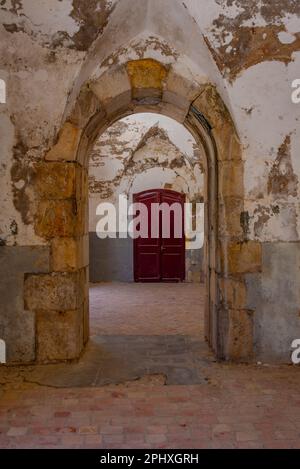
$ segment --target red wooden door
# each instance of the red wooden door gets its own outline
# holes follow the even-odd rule
[[[169,190],[158,189],[145,191],[135,195],[133,199],[135,203],[143,203],[147,208],[147,214],[141,215],[141,223],[145,223],[148,228],[148,238],[139,237],[134,240],[134,277],[136,282],[168,282],[183,281],[185,278],[185,247],[184,224],[184,209],[185,195]],[[176,218],[172,208],[173,204],[177,204]],[[157,209],[159,203],[160,210]],[[157,204],[153,207],[152,208],[152,204]]]

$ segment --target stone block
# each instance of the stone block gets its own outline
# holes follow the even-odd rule
[[[29,274],[25,277],[24,290],[24,297],[25,309],[30,311],[47,310],[64,311],[75,310],[80,302],[79,298],[80,292],[79,290],[80,284],[79,274],[75,273],[55,273],[49,274],[33,275]]]
[[[260,243],[253,241],[239,242],[237,241],[223,240],[221,244],[221,268],[222,272],[237,274],[257,272],[261,272],[262,256],[262,249]]]
[[[89,264],[88,245],[88,236],[87,235],[77,238],[54,238],[51,243],[51,264],[53,272],[65,272],[74,271],[83,268]]]
[[[37,312],[36,317],[37,345],[37,361],[40,363],[46,363],[64,360],[79,358],[81,352],[83,348],[83,315],[82,308],[68,311],[55,311],[41,310]]]
[[[227,197],[243,197],[244,191],[244,179],[243,162],[223,161],[218,164],[219,186],[219,192],[222,198]]]
[[[241,215],[243,211],[244,207],[244,202],[242,198],[230,197],[226,197],[219,201],[219,234],[222,236],[240,237],[243,236],[243,229],[241,225]]]
[[[89,207],[88,200],[84,199],[77,201],[76,210],[76,221],[74,230],[75,236],[80,237],[89,233]]]
[[[145,101],[141,100],[142,101],[134,100],[132,108],[132,113],[134,114],[151,112],[150,113],[162,114],[160,105],[157,104],[157,100],[156,99],[156,104],[147,103],[146,99]]]
[[[165,92],[169,95],[171,99],[173,104],[179,105],[179,107],[184,108],[196,99],[200,94],[203,89],[203,85],[199,85],[199,84],[183,76],[180,72],[178,74],[174,68],[176,65],[175,64],[170,70],[167,77],[164,88]],[[176,102],[172,101],[176,98]]]
[[[115,117],[118,118],[122,115],[127,113],[132,101],[132,93],[131,88],[130,90],[125,92],[110,100],[105,103],[105,107],[106,113],[109,119],[115,120]]]
[[[186,109],[183,109],[178,107],[172,103],[163,101],[159,106],[160,113],[169,117],[177,121],[178,122],[183,124],[185,120],[187,113]]]
[[[134,102],[141,102],[144,104],[148,104],[157,106],[161,103],[162,97],[162,90],[159,88],[134,88],[132,91],[132,97],[134,100]]]
[[[62,160],[67,161],[74,161],[76,160],[78,144],[79,144],[81,135],[81,129],[73,125],[69,122],[66,122],[63,126],[59,134],[57,143],[53,147],[47,154],[45,158],[47,162],[48,161],[58,161]]]
[[[51,243],[52,267],[53,272],[64,272],[73,271],[77,269],[78,263],[78,242],[76,238],[54,238]]]
[[[87,128],[84,134],[82,134],[82,135],[79,146],[78,145],[77,158],[77,163],[83,167],[88,167],[88,160],[89,152],[91,148],[90,140],[86,133],[87,133]]]
[[[237,309],[239,310],[231,309],[228,312],[228,328],[227,349],[226,354],[228,359],[235,361],[251,361],[253,354],[253,312],[249,310]]]
[[[60,199],[75,197],[75,187],[76,171],[76,166],[74,163],[54,162],[47,162],[45,163],[40,163],[35,166],[35,187],[37,195],[41,198],[50,199]]]
[[[238,137],[236,133],[231,133],[230,136],[229,149],[230,147],[229,158],[231,160],[240,160],[242,156],[242,151],[241,144]]]
[[[109,71],[103,73],[98,79],[91,82],[90,84],[90,88],[97,97],[101,103],[104,108],[107,108],[107,104],[117,97],[121,95],[130,95],[131,97],[131,85],[129,77],[126,68],[123,66],[119,66],[112,69],[110,67]]]
[[[110,120],[108,122],[106,112],[103,108],[99,112],[92,117],[87,125],[80,141],[79,150],[80,151],[81,146],[85,147],[95,140],[99,136],[99,132],[102,132],[108,128],[112,124]]]
[[[83,221],[82,216],[78,217],[78,205],[75,199],[70,199],[66,200],[43,200],[39,201],[35,218],[35,230],[36,234],[44,238],[63,237],[73,237],[80,229],[80,225]]]
[[[127,64],[127,71],[131,84],[132,89],[154,89],[163,90],[163,84],[167,77],[168,71],[165,66],[153,59],[143,59],[139,60],[129,61]]]
[[[240,142],[233,126],[227,124],[221,129],[212,129],[212,134],[216,144],[218,156],[218,160],[223,162],[224,161],[232,162],[233,161],[243,164],[242,159],[242,148]]]
[[[176,108],[182,110],[184,114],[184,116],[186,116],[189,110],[190,104],[190,102],[181,96],[173,92],[166,90],[164,90],[162,99],[164,103],[166,103],[170,104]]]
[[[232,120],[229,112],[223,101],[219,95],[216,89],[213,85],[205,85],[204,90],[197,99],[193,102],[193,106],[200,112],[202,113],[212,128],[212,134],[216,143],[218,156],[218,161],[228,161],[232,160],[241,161],[242,155],[241,146],[236,131],[235,126]]]
[[[224,131],[226,130],[226,127],[234,129],[233,123],[229,112],[220,96],[217,91],[216,87],[208,83],[204,88],[199,97],[193,102],[193,106],[197,108],[205,117],[213,128]]]
[[[242,279],[228,278],[219,278],[218,282],[219,286],[220,298],[221,303],[230,308],[237,309],[241,309],[246,308],[247,302],[247,293],[245,283]]]
[[[70,112],[68,116],[68,121],[76,127],[82,129],[84,129],[91,117],[101,110],[101,108],[99,100],[92,90],[87,87],[83,87],[81,90],[79,95],[73,108]]]
[[[77,289],[78,297],[78,304],[83,305],[89,297],[89,267],[87,266],[79,270],[78,275],[78,291]]]
[[[87,168],[77,165],[76,168],[76,179],[75,183],[76,199],[79,200],[87,200],[89,195],[88,180],[88,172]]]

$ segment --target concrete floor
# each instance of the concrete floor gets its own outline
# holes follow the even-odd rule
[[[177,284],[144,284],[120,285],[104,284],[91,287],[91,342],[81,360],[75,364],[28,367],[0,367],[0,447],[91,448],[300,448],[299,367],[251,366],[216,362],[203,339],[203,288],[199,285]]]

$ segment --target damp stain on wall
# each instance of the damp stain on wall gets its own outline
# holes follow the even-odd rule
[[[273,164],[269,174],[268,181],[268,193],[275,197],[289,197],[287,196],[297,197],[298,193],[298,176],[294,172],[291,157],[291,136],[287,135],[284,141],[278,150],[277,156]]]
[[[115,6],[115,2],[104,0],[73,0],[71,6],[69,13],[70,18],[75,21],[74,27],[75,31],[72,33],[66,28],[65,30],[59,29],[53,33],[46,32],[25,13],[24,4],[23,0],[12,0],[10,1],[2,0],[0,4],[0,11],[10,14],[7,18],[12,20],[6,22],[4,17],[3,25],[6,31],[13,34],[18,33],[25,33],[39,42],[44,46],[53,49],[63,47],[73,49],[80,51],[87,51],[98,35],[102,33]],[[59,3],[64,0],[58,0]]]
[[[235,81],[242,71],[262,62],[271,61],[279,61],[288,64],[294,60],[293,53],[300,50],[300,32],[292,34],[288,42],[281,39],[282,35],[289,34],[286,27],[287,15],[300,15],[300,3],[296,0],[287,0],[275,1],[263,0],[259,3],[255,0],[215,0],[225,11],[213,20],[210,34],[204,34],[205,41],[210,50],[217,65],[222,74],[231,82]],[[234,6],[238,9],[234,17],[225,10]],[[257,17],[261,18],[261,25],[256,21]]]

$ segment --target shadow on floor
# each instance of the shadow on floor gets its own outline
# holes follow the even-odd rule
[[[53,365],[43,365],[19,369],[19,377],[23,382],[53,387],[99,387],[111,384],[121,384],[133,381],[149,379],[157,383],[167,385],[190,385],[206,383],[205,372],[214,359],[209,352],[207,344],[198,337],[184,336],[180,335],[174,336],[169,335],[165,336],[93,336],[85,352],[78,362]]]

